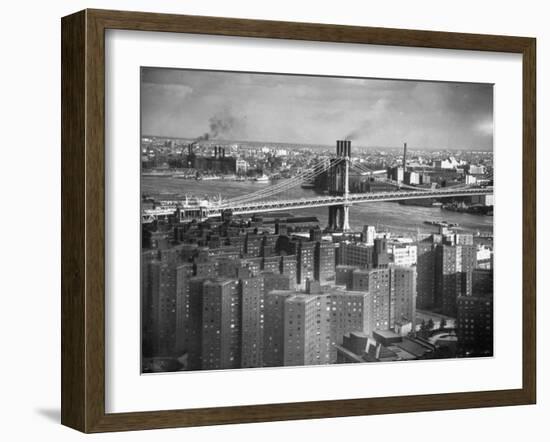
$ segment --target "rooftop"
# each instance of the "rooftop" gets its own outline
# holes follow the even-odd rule
[[[401,335],[398,334],[391,330],[376,330],[374,333],[384,338],[401,338]]]
[[[424,356],[429,350],[424,346],[408,338],[404,338],[400,343],[396,343],[395,346],[400,348],[405,351],[413,355],[418,358]]]

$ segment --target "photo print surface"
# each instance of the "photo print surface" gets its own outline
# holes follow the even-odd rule
[[[406,361],[493,356],[493,84],[339,77],[141,67],[141,110],[141,373]]]

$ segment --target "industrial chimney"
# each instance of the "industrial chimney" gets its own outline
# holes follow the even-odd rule
[[[407,172],[406,171],[406,167],[407,151],[407,144],[405,141],[404,145],[403,162],[403,173]]]

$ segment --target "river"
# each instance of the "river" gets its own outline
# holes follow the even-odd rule
[[[493,233],[493,216],[467,214],[449,211],[434,207],[407,206],[394,202],[371,202],[352,206],[350,210],[350,225],[356,230],[361,230],[363,225],[376,225],[378,230],[389,230],[396,233],[407,234],[414,234],[418,232],[437,232],[439,227],[423,224],[427,220],[443,220],[460,225],[456,231],[476,233]],[[212,197],[220,195],[224,199],[248,194],[268,187],[277,183],[260,183],[252,181],[208,180],[207,181],[187,180],[170,177],[142,177],[142,192],[146,194],[155,195],[165,194],[165,199],[170,199],[170,195],[185,195],[203,197]],[[328,219],[328,209],[323,207],[293,211],[296,215],[305,216],[317,216],[322,226],[326,226]],[[317,194],[312,190],[298,187],[283,196],[291,198],[313,197]]]

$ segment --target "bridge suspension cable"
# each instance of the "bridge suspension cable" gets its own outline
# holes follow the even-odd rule
[[[315,170],[318,166],[317,164],[313,169],[305,172],[301,175],[284,181],[275,185],[262,189],[252,193],[229,199],[224,201],[224,203],[241,201],[250,200],[261,198],[268,195],[270,196],[282,192],[288,188],[293,187],[299,184],[305,180],[310,179],[313,175],[310,171]]]
[[[225,201],[224,204],[227,203],[250,201],[272,196],[283,192],[289,190],[306,181],[314,178],[319,175],[330,167],[323,164],[317,164],[311,169],[294,178],[289,179],[277,184],[258,191]]]
[[[351,166],[351,168],[356,170],[362,173],[373,174],[375,171],[369,168],[361,163],[352,163]]]
[[[222,201],[222,206],[243,203],[264,198],[273,196],[293,188],[307,180],[311,180],[342,161],[342,159],[338,159],[331,164],[329,161],[323,160],[316,164],[311,168],[305,171],[300,175],[284,181],[275,185],[259,190],[255,192],[238,197]]]

